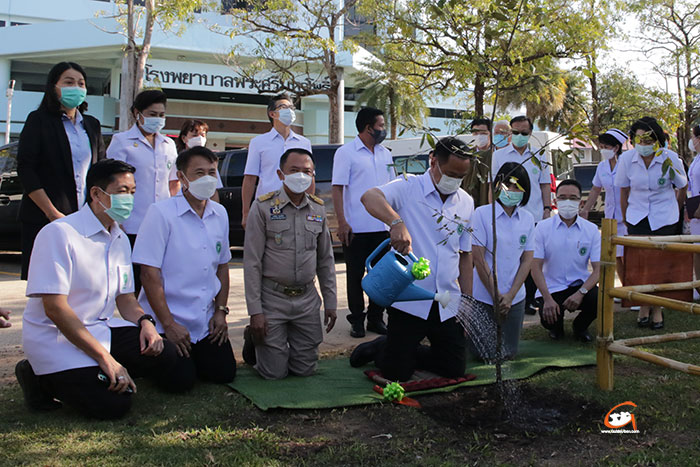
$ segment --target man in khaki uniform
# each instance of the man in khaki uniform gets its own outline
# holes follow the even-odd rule
[[[313,180],[314,164],[310,152],[304,149],[294,148],[286,151],[281,157],[278,175],[283,182],[282,189],[261,196],[252,203],[246,227],[244,250],[244,276],[246,300],[251,325],[245,334],[244,360],[254,366],[262,377],[268,379],[285,378],[289,373],[306,377],[315,371],[318,358],[318,347],[322,341],[320,314],[321,300],[314,285],[314,278],[318,275],[324,304],[326,333],[335,325],[337,303],[334,261],[330,235],[322,199],[305,192]],[[250,343],[254,344],[254,357],[251,351]]]

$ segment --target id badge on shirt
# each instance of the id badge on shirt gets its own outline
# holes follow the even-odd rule
[[[118,294],[122,294],[132,292],[134,291],[133,276],[133,270],[131,265],[117,265],[118,279]]]

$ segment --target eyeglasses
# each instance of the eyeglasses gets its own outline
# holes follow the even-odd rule
[[[288,105],[285,104],[275,107],[275,110],[285,109],[296,110],[295,106],[291,105]]]
[[[512,134],[515,135],[521,135],[526,136],[530,135],[530,133],[526,131],[520,131],[512,130]]]

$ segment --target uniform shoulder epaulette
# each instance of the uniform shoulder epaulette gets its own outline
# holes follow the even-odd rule
[[[318,204],[323,205],[326,203],[323,200],[317,196],[313,194],[308,194],[309,198]]]
[[[268,200],[272,198],[276,193],[276,191],[272,191],[272,192],[267,193],[258,197],[258,201],[263,202]]]

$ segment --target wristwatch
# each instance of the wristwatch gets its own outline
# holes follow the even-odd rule
[[[544,210],[548,210],[552,211],[552,207],[550,206],[544,206],[543,210],[544,208]]]
[[[582,287],[577,291],[579,292],[583,295],[585,296],[588,292],[588,290],[586,288]]]
[[[227,306],[217,306],[216,309],[218,311],[222,311],[226,314],[224,315],[228,315],[230,310],[229,309]]]
[[[403,219],[399,217],[400,218],[398,218],[394,220],[390,223],[390,228],[401,223],[404,223]]]
[[[155,326],[156,326],[156,322],[153,316],[152,316],[148,314],[144,314],[139,318],[137,323],[138,323],[139,328],[140,328],[143,321],[146,320],[150,322]]]

